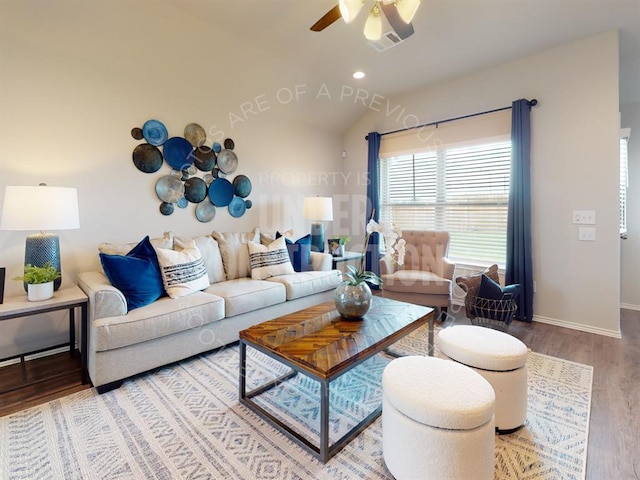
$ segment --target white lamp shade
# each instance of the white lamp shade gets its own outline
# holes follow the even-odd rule
[[[79,216],[77,194],[77,189],[64,187],[36,186],[7,186],[5,189],[4,198],[0,220],[0,229],[7,230],[28,231],[33,230],[37,231],[75,229],[79,228]]]
[[[380,39],[382,35],[382,20],[379,7],[377,3],[376,3],[370,13],[365,23],[364,28],[364,35],[366,39],[372,41],[376,41]]]
[[[305,197],[303,203],[303,218],[318,221],[333,221],[333,214],[332,197]]]
[[[399,15],[406,24],[410,23],[413,19],[418,8],[420,4],[420,0],[397,0],[396,7]]]
[[[358,14],[364,4],[364,0],[339,0],[339,7],[341,16],[346,23],[352,22]]]

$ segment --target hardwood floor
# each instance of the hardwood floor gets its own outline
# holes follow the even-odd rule
[[[528,324],[514,321],[509,332],[536,352],[594,366],[594,375],[586,479],[591,480],[614,479],[640,479],[640,327],[640,312],[622,310],[621,316],[622,340],[538,323]],[[25,370],[27,377],[32,380],[51,374],[61,374],[56,379],[40,383],[27,389],[0,394],[0,417],[5,415],[58,398],[89,387],[81,384],[78,371],[77,358],[73,359],[66,353],[28,362]],[[14,385],[21,379],[22,369],[18,364],[0,368],[0,393]],[[457,319],[445,322],[445,326],[466,321]]]

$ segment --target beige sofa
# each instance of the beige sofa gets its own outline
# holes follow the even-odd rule
[[[252,325],[320,303],[333,299],[334,290],[341,280],[341,272],[332,269],[331,255],[311,251],[312,270],[273,276],[262,279],[252,279],[249,262],[248,241],[269,244],[274,236],[261,234],[257,228],[250,232],[213,233],[199,237],[187,238],[167,233],[162,237],[150,240],[155,249],[176,249],[193,240],[201,253],[207,272],[206,288],[175,298],[164,296],[147,305],[127,311],[127,300],[124,294],[109,282],[103,271],[84,272],[78,275],[78,285],[89,297],[88,371],[93,384],[100,393],[119,387],[123,379],[191,356],[230,344],[238,340],[240,331]],[[128,252],[134,244],[119,245],[103,244],[98,249],[103,253],[122,255]]]

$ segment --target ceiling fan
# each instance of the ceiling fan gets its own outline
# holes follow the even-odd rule
[[[414,33],[411,22],[420,4],[420,0],[375,0],[364,27],[364,36],[371,41],[379,41],[383,34],[383,13],[389,25],[397,36],[402,40]],[[339,0],[338,4],[331,9],[309,28],[313,31],[320,32],[341,18],[347,23],[351,23],[364,5],[365,0]]]

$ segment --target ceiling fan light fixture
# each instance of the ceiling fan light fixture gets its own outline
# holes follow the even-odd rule
[[[359,13],[361,9],[364,4],[364,0],[339,0],[339,8],[341,16],[346,23],[351,23]]]
[[[376,41],[380,39],[382,35],[382,20],[379,6],[377,1],[376,1],[365,23],[364,28],[364,35],[366,39],[372,41]]]
[[[405,23],[409,24],[413,19],[415,15],[420,4],[420,0],[396,0],[396,6],[397,10],[400,17]]]

